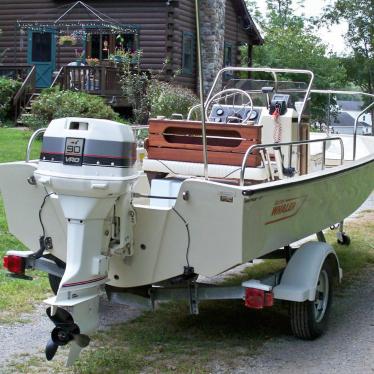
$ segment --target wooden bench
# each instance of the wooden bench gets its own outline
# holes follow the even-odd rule
[[[149,122],[149,137],[145,144],[148,154],[148,159],[178,161],[182,162],[203,163],[202,128],[201,121],[161,120],[152,119]],[[206,127],[208,156],[208,163],[211,164],[241,166],[243,159],[245,153],[250,146],[261,143],[261,132],[262,126],[207,123]],[[261,163],[260,154],[256,153],[248,158],[247,167],[258,167]]]

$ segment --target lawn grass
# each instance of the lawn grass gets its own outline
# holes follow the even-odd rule
[[[0,163],[8,162],[24,160],[26,155],[26,150],[28,141],[31,135],[31,131],[20,130],[16,128],[0,128]],[[32,155],[32,158],[38,158],[40,149],[40,140],[34,144]]]
[[[18,280],[7,276],[1,261],[0,272],[0,323],[19,321],[23,312],[28,312],[32,311],[34,305],[44,298],[49,292],[49,285],[47,277],[44,273],[36,272],[30,272],[30,275],[34,277],[33,281]],[[0,163],[20,160],[25,159],[26,147],[32,132],[9,128],[11,129],[0,128]],[[0,194],[0,258],[2,259],[6,251],[10,249],[21,250],[26,248],[8,232],[3,201]],[[36,142],[32,154],[32,158],[37,158],[40,150],[40,142]]]

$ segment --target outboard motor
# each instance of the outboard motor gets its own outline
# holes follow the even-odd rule
[[[133,133],[130,127],[113,121],[81,118],[63,118],[51,122],[44,135],[41,156],[38,168],[34,173],[36,184],[43,185],[49,197],[57,200],[63,211],[67,226],[66,261],[66,268],[56,296],[45,301],[49,304],[48,315],[56,326],[46,347],[47,359],[52,359],[58,347],[72,342],[67,364],[72,364],[79,355],[80,350],[90,342],[87,334],[95,330],[97,326],[99,297],[102,287],[108,280],[108,267],[110,251],[122,248],[130,253],[132,248],[132,238],[131,227],[123,227],[127,223],[125,218],[119,225],[123,232],[115,245],[111,245],[113,221],[112,213],[115,205],[120,201],[121,217],[131,216],[131,188],[139,176],[135,168],[136,158],[136,145]]]

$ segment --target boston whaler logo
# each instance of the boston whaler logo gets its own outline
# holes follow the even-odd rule
[[[266,225],[278,222],[292,217],[296,215],[299,211],[306,199],[306,196],[302,196],[300,197],[292,198],[284,200],[277,200],[274,205],[271,212],[271,217],[270,221],[266,222]]]

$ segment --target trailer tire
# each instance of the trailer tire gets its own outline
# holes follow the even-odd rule
[[[323,334],[326,331],[332,302],[333,292],[333,276],[331,267],[328,261],[326,260],[323,265],[319,275],[316,293],[316,297],[315,301],[293,302],[290,303],[290,314],[291,328],[294,335],[299,338],[306,340],[312,340],[317,338]]]
[[[50,286],[55,296],[57,294],[61,280],[62,278],[55,275],[49,273],[48,276]]]

